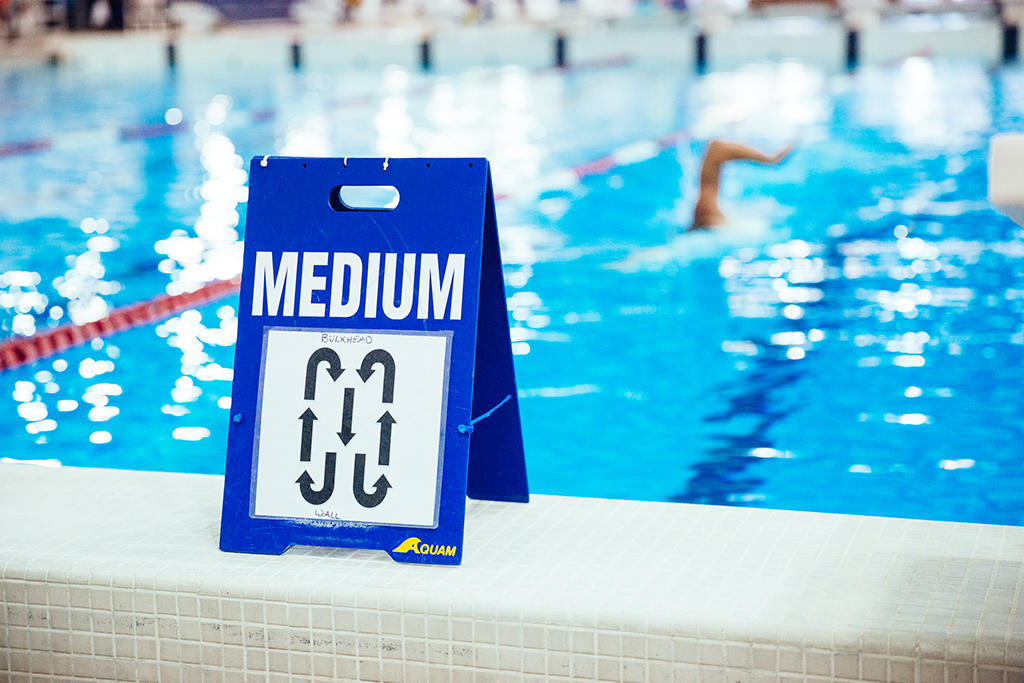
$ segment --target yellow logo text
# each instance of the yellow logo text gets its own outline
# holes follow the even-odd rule
[[[419,538],[411,537],[404,541],[391,552],[398,553],[404,553],[411,552],[415,554],[432,555],[455,556],[456,552],[457,546],[449,546],[430,544],[421,542]]]

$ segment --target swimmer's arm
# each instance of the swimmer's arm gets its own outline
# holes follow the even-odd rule
[[[720,162],[735,160],[751,161],[759,163],[772,165],[780,163],[795,149],[795,143],[791,143],[774,155],[767,155],[755,149],[741,144],[722,141],[715,141],[716,150],[709,150],[709,156],[714,155]]]

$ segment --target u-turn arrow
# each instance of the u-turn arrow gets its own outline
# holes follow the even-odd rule
[[[326,347],[322,347],[312,353],[307,362],[305,378],[304,395],[304,400],[313,400],[315,397],[316,379],[318,368],[321,362],[328,362],[327,372],[335,382],[343,372],[339,356],[333,349]]]
[[[367,494],[364,489],[366,455],[358,452],[355,456],[353,479],[353,493],[357,502],[362,506],[368,508],[376,507],[383,501],[391,484],[384,475],[380,476],[374,485],[374,492]]]
[[[336,453],[326,452],[324,479],[322,487],[317,491],[312,488],[313,480],[308,471],[304,471],[296,481],[299,485],[301,494],[306,501],[312,505],[320,505],[328,501],[334,491],[336,459]]]
[[[376,349],[369,352],[364,358],[357,372],[365,384],[373,374],[375,365],[380,364],[384,369],[382,396],[382,403],[392,403],[393,399],[395,379],[395,362],[390,353],[383,349]]]

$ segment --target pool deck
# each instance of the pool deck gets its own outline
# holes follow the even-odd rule
[[[673,69],[732,69],[754,62],[796,60],[836,73],[853,65],[890,65],[914,56],[978,60],[987,65],[998,65],[1006,54],[1024,53],[1024,31],[1007,32],[997,17],[981,13],[949,12],[887,16],[857,29],[859,37],[851,46],[848,27],[841,19],[822,16],[741,16],[716,28],[702,29],[698,16],[644,17],[606,22],[575,17],[548,24],[505,22],[471,26],[416,22],[393,25],[358,25],[332,26],[285,23],[228,25],[212,32],[145,29],[122,32],[60,32],[31,36],[0,45],[0,65],[59,63],[71,69],[108,74],[165,71],[171,54],[178,74],[207,74],[213,69],[301,67],[316,72],[334,73],[341,69],[377,69],[394,64],[414,72],[423,68],[423,41],[429,42],[430,68],[441,73],[507,65],[537,68],[555,65],[559,34],[565,37],[563,58],[570,67],[626,57],[634,64]]]
[[[222,477],[0,464],[0,678],[11,681],[86,678],[125,680],[547,680],[559,677],[610,680],[774,681],[779,680],[1024,681],[1024,528],[737,508],[537,496],[527,505],[470,501],[462,567],[402,566],[380,552],[294,548],[279,557],[221,553],[218,546]]]

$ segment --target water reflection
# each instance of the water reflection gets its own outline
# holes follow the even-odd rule
[[[790,458],[793,454],[770,446],[773,442],[770,432],[773,425],[788,416],[789,409],[781,406],[774,394],[785,387],[796,383],[801,377],[801,372],[789,362],[776,356],[765,354],[757,358],[754,368],[744,372],[742,385],[738,388],[732,385],[721,385],[715,389],[726,396],[727,409],[704,417],[703,421],[710,426],[709,437],[718,444],[705,449],[702,460],[689,468],[695,473],[687,479],[685,489],[671,498],[678,502],[727,505],[749,503],[766,500],[763,491],[764,480],[757,476],[753,468],[756,461],[771,457]],[[716,427],[730,426],[739,417],[752,418],[744,423],[750,425],[744,433],[738,434],[731,431],[716,431]]]
[[[225,122],[232,101],[225,96],[216,96],[207,106],[205,119],[196,124],[195,145],[204,174],[197,193],[202,202],[199,208],[199,217],[190,230],[176,229],[165,239],[157,241],[154,247],[157,253],[167,257],[157,267],[171,278],[165,289],[169,295],[195,290],[210,281],[229,279],[241,272],[241,240],[237,229],[240,221],[238,205],[247,199],[247,172],[243,169],[244,161],[229,138],[215,129]]]
[[[216,323],[206,324],[199,310],[189,310],[157,326],[155,331],[157,336],[167,339],[167,345],[180,351],[180,373],[169,392],[170,403],[164,404],[160,410],[163,414],[178,418],[191,414],[190,405],[198,401],[208,387],[215,391],[217,406],[224,409],[230,408],[230,383],[233,377],[232,368],[225,367],[212,358],[206,348],[211,347],[232,348],[235,342],[237,331],[237,320],[233,307],[225,305],[216,310]],[[209,429],[201,426],[186,425],[173,428],[172,438],[189,441],[198,441],[211,435]]]

